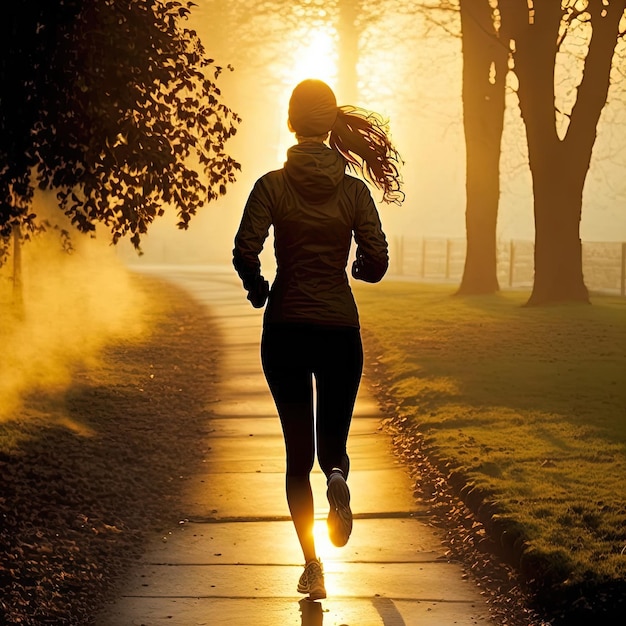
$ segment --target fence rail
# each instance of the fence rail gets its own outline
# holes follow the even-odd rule
[[[395,237],[390,240],[391,274],[413,278],[456,281],[460,282],[463,273],[466,251],[466,239],[414,239],[403,237]],[[583,271],[586,287],[592,291],[599,291],[626,296],[626,242],[582,242]],[[498,241],[497,252],[497,271],[499,284],[503,287],[532,287],[534,271],[534,242],[520,240]]]

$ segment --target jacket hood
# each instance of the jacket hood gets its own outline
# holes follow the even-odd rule
[[[346,164],[344,158],[336,151],[319,142],[306,142],[291,147],[287,152],[287,159],[284,168],[290,182],[305,199],[317,201],[324,201],[335,193],[337,187],[344,178]]]

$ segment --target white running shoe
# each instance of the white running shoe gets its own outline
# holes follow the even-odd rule
[[[311,600],[316,600],[323,599],[327,597],[324,581],[323,567],[319,559],[315,559],[306,563],[304,571],[299,580],[297,590],[299,593],[308,594]]]

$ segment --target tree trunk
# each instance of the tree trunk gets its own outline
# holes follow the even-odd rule
[[[498,208],[500,193],[500,172],[499,168],[505,104],[505,83],[509,50],[507,42],[500,41],[494,27],[493,13],[488,0],[461,0],[460,7],[463,48],[463,107],[466,150],[466,227],[467,249],[463,277],[457,294],[484,294],[498,292],[496,233]]]
[[[357,18],[360,13],[360,0],[339,0],[338,4],[339,14],[338,37],[338,83],[336,91],[339,105],[349,105],[358,106],[359,101],[358,94],[358,70],[359,48],[359,34],[356,22]]]
[[[12,229],[13,241],[13,304],[15,312],[19,315],[23,315],[23,304],[24,306],[23,295],[22,268],[21,241],[21,230],[19,225],[14,225]]]
[[[613,0],[607,5],[601,0],[590,0],[588,6],[593,32],[585,60],[584,71],[565,137],[560,140],[556,129],[554,73],[562,13],[560,2],[535,3],[533,19],[528,18],[528,4],[521,0],[515,26],[515,69],[519,82],[519,100],[528,140],[529,161],[533,182],[535,229],[535,279],[528,305],[541,305],[562,302],[589,302],[588,292],[584,282],[579,228],[582,211],[582,197],[600,115],[607,98],[611,66],[618,35],[618,25],[626,7],[626,0]]]
[[[535,231],[535,249],[534,253],[535,275],[532,293],[527,303],[528,306],[562,302],[589,302],[588,292],[584,282],[582,267],[582,248],[579,231],[582,203],[582,188],[578,185],[573,184],[567,167],[558,167],[551,171],[551,176],[535,177],[534,185]]]

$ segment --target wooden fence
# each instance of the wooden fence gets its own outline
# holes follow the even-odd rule
[[[460,282],[464,268],[466,248],[466,239],[414,239],[403,237],[396,237],[390,239],[391,274],[416,279]],[[626,243],[618,242],[583,242],[582,247],[584,280],[589,290],[626,295]],[[534,242],[520,240],[498,241],[497,258],[498,279],[501,287],[531,287],[533,282],[534,269]]]

